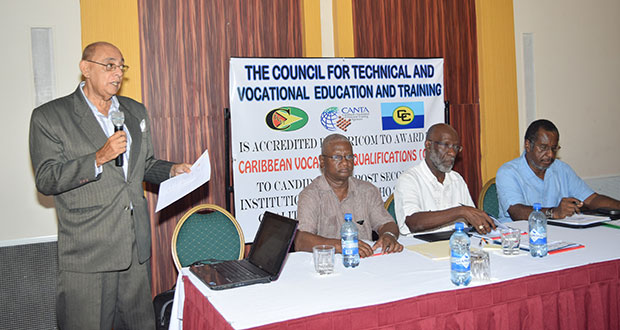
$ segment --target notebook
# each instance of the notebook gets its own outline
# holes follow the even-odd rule
[[[573,228],[586,228],[600,225],[604,222],[611,220],[609,216],[603,216],[586,214],[582,214],[578,213],[571,216],[560,219],[548,219],[547,222],[550,225],[554,225]]]
[[[445,240],[449,240],[452,234],[453,234],[455,230],[448,230],[446,231],[434,232],[422,234],[418,234],[413,236],[415,238],[423,240],[428,242],[432,242]],[[469,235],[472,236],[468,233],[471,229],[470,227],[466,227],[463,231]]]
[[[213,264],[197,265],[190,266],[190,271],[209,287],[214,290],[219,290],[259,283],[267,283],[276,280],[280,274],[297,229],[298,221],[266,211],[264,215],[254,240],[248,258],[241,260],[231,260]]]

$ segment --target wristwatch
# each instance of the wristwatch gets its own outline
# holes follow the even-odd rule
[[[553,219],[553,217],[554,213],[553,208],[548,208],[545,212],[545,216],[549,219]]]
[[[382,234],[385,234],[392,236],[396,241],[397,239],[397,238],[395,234],[391,232],[387,231]]]

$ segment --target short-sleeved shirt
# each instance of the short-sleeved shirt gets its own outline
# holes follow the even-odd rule
[[[439,211],[458,206],[465,205],[475,207],[471,197],[466,183],[460,174],[455,171],[450,171],[446,173],[443,183],[439,182],[424,160],[402,173],[398,179],[395,187],[394,198],[395,212],[400,232],[403,236],[411,233],[410,228],[405,224],[406,217],[418,212],[431,211]],[[433,231],[445,230],[453,226],[453,224],[449,224]]]
[[[357,225],[359,239],[372,240],[372,230],[377,231],[384,224],[394,220],[385,209],[378,189],[371,183],[350,177],[347,195],[341,202],[323,175],[316,178],[300,193],[298,201],[297,218],[299,222],[298,229],[327,238],[334,239],[340,238],[340,229],[344,221],[344,213],[351,213],[354,221]]]
[[[498,193],[500,217],[509,218],[508,208],[513,205],[519,204],[526,205],[532,205],[535,203],[541,203],[542,208],[557,207],[562,198],[569,197],[577,198],[582,201],[588,198],[594,192],[573,170],[568,164],[556,159],[545,172],[544,180],[539,178],[529,166],[524,152],[521,156],[501,166],[497,173],[496,179],[497,195]]]

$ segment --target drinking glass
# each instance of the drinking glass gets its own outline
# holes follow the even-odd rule
[[[321,275],[331,274],[334,270],[335,254],[335,247],[331,245],[318,245],[313,247],[313,252],[314,266],[316,271]]]
[[[488,252],[481,249],[471,249],[470,254],[470,261],[472,280],[479,281],[490,281],[490,260]]]
[[[501,236],[502,250],[505,255],[514,255],[519,254],[520,239],[521,233],[519,229],[507,227],[500,229]]]

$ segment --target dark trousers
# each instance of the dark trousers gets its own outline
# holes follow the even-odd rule
[[[139,264],[137,256],[137,250],[134,243],[133,250],[132,263],[127,270],[97,273],[84,273],[64,271],[59,272],[57,292],[57,316],[59,328],[63,330],[78,330],[99,329],[104,330],[141,329],[155,329],[155,323],[153,307],[151,298],[150,271],[150,262]]]

